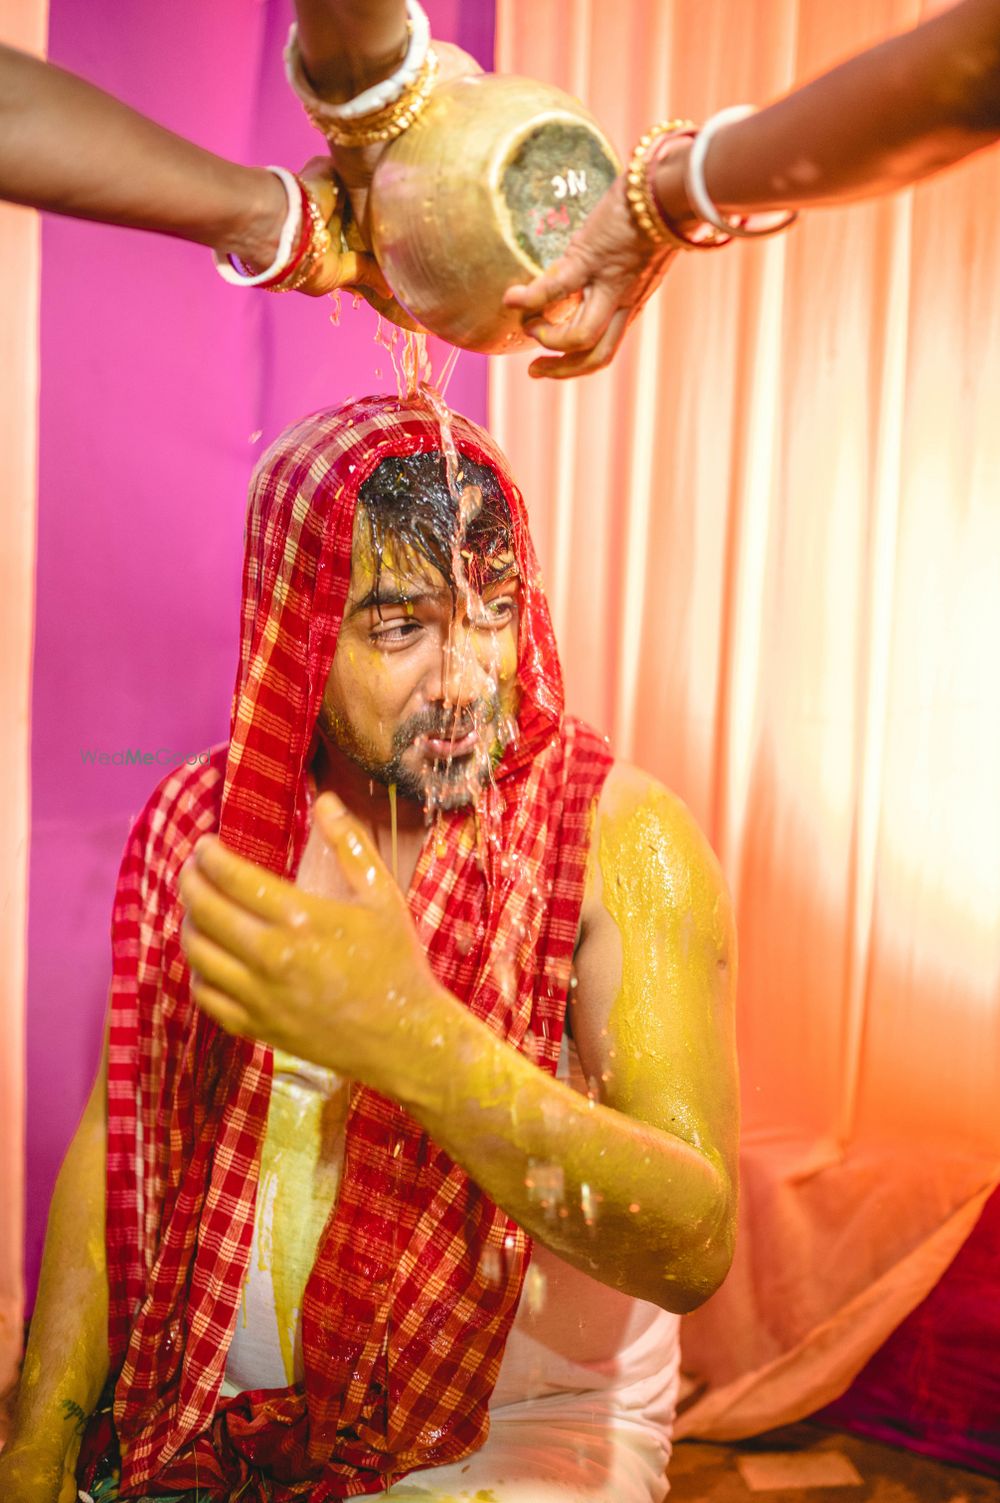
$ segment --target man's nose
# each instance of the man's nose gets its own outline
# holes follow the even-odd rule
[[[486,696],[489,691],[491,680],[489,664],[483,661],[477,638],[479,634],[472,628],[455,623],[447,641],[441,650],[441,677],[440,690],[441,698],[447,707],[461,708]]]

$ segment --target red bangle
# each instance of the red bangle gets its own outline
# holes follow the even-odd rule
[[[260,290],[269,290],[288,279],[299,269],[309,252],[312,242],[313,224],[309,209],[309,201],[305,185],[296,174],[295,179],[299,189],[301,204],[300,239],[289,261],[267,281],[259,284]],[[244,270],[249,273],[250,269],[241,262]]]
[[[660,202],[655,189],[654,171],[661,161],[674,147],[677,142],[684,139],[694,140],[698,133],[694,128],[663,135],[656,143],[647,162],[647,176],[650,198],[657,213],[671,235],[694,249],[704,250],[722,247],[730,243],[732,237],[727,234],[722,234],[710,225],[704,224],[693,235],[685,233],[668,215]]]

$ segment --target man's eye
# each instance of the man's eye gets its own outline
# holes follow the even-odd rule
[[[510,596],[498,596],[483,602],[484,614],[481,624],[493,627],[506,624],[513,616],[514,602]]]
[[[377,622],[371,629],[369,634],[372,641],[384,646],[390,646],[404,642],[421,630],[420,623],[411,619]]]

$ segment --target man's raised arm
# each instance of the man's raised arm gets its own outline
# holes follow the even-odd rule
[[[205,838],[180,882],[188,915],[183,933],[195,1000],[222,1026],[314,1061],[396,1099],[507,1214],[571,1264],[624,1292],[678,1312],[694,1308],[712,1293],[729,1269],[736,1207],[737,1091],[733,1038],[734,942],[730,905],[718,864],[683,804],[643,775],[615,768],[602,794],[595,837],[597,861],[583,911],[573,1026],[582,1064],[596,1086],[591,1100],[547,1074],[476,1018],[434,978],[401,894],[361,825],[324,793],[314,812],[354,898],[349,904],[313,897]],[[554,1172],[557,1192],[544,1190]]]
[[[59,1172],[49,1212],[41,1275],[11,1432],[0,1458],[0,1495],[6,1503],[76,1503],[75,1468],[84,1426],[97,1402],[108,1373],[108,1293],[105,1252],[106,1050],[92,1092]]]
[[[465,1012],[448,1027],[448,1070],[437,1093],[423,1081],[407,1105],[432,1136],[512,1218],[566,1261],[615,1288],[680,1313],[697,1307],[722,1283],[731,1262],[736,1207],[738,1107],[734,1038],[735,940],[729,896],[713,853],[683,803],[645,775],[617,764],[606,782],[598,810],[570,1011],[571,1030],[590,1089],[589,1098],[549,1077]]]

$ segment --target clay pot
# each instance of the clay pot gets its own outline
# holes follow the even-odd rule
[[[549,85],[513,75],[478,74],[452,80],[436,88],[419,120],[388,146],[376,167],[371,190],[371,230],[376,259],[397,300],[419,325],[463,348],[500,354],[532,343],[522,331],[518,312],[503,308],[501,298],[512,283],[529,281],[545,266],[562,254],[571,235],[621,170],[615,152],[593,117],[574,98]]]

